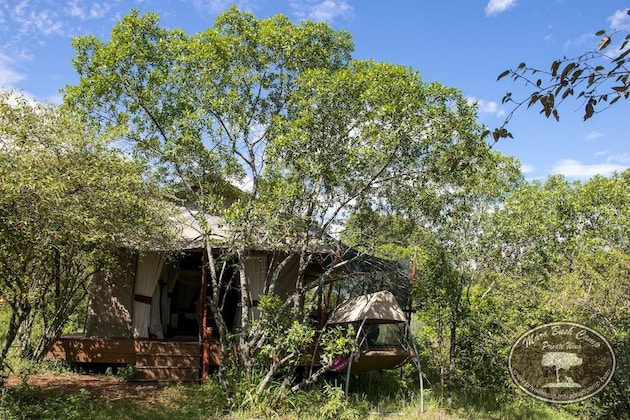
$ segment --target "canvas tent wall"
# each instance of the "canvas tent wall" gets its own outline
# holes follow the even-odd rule
[[[121,249],[119,257],[119,268],[107,273],[98,273],[93,281],[85,328],[86,337],[111,338],[147,338],[151,334],[156,337],[163,339],[161,321],[162,315],[159,311],[161,299],[158,282],[173,283],[172,269],[164,264],[164,252],[151,251],[140,254]]]
[[[201,275],[202,253],[204,248],[203,233],[199,223],[200,214],[196,210],[181,207],[173,221],[177,247],[174,251],[175,257],[167,260],[168,250],[159,249],[145,250],[121,249],[118,262],[119,269],[107,274],[99,274],[93,283],[85,330],[86,337],[103,338],[165,338],[168,325],[178,325],[177,315],[170,312],[173,290],[178,286],[179,298],[188,302],[200,295],[198,291],[201,286]],[[257,302],[265,291],[267,279],[286,255],[262,250],[250,250],[244,265],[249,284],[248,297],[251,306],[250,313],[254,318],[259,317]],[[288,261],[280,273],[274,292],[284,299],[294,292],[299,260],[297,256]],[[205,216],[205,222],[212,233],[210,238],[219,244],[230,234],[219,216]],[[181,270],[177,258],[192,258],[195,269]],[[239,325],[241,312],[235,309],[233,314],[228,314],[229,325]],[[185,315],[194,323],[197,319],[196,308]]]
[[[85,337],[112,338],[131,338],[132,320],[133,283],[135,275],[136,256],[121,249],[118,257],[119,269],[112,272],[105,273],[101,272],[97,273],[91,285],[91,297],[88,305],[85,329]]]
[[[119,255],[117,268],[107,273],[99,273],[93,281],[85,328],[86,337],[111,338],[146,338],[150,336],[163,339],[167,321],[169,317],[168,309],[170,305],[169,296],[177,280],[177,270],[171,265],[165,263],[167,251],[177,251],[198,250],[203,247],[202,230],[198,221],[199,213],[193,208],[179,207],[176,212],[176,216],[172,218],[175,238],[176,250],[161,249],[159,245],[149,250],[136,250],[132,248],[121,248]],[[216,216],[206,216],[206,221],[212,232],[211,238],[221,240],[225,238],[226,231],[221,225],[220,218]]]

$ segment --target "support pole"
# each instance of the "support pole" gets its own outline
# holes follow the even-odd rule
[[[409,341],[411,341],[412,346],[417,365],[419,378],[420,394],[421,399],[420,404],[421,413],[425,412],[424,411],[423,387],[423,382],[421,366],[419,355],[415,341],[415,337],[413,335],[411,331],[410,324],[408,321],[406,325],[408,331]]]
[[[352,363],[354,358],[354,354],[351,354],[348,363],[346,379],[345,388],[345,396],[348,397],[349,389],[349,385]],[[367,320],[367,317],[365,317],[362,322],[357,332],[355,339],[355,344],[358,344],[360,335]],[[360,348],[357,348],[356,352],[360,353]]]

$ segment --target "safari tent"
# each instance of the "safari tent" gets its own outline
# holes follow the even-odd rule
[[[120,250],[118,269],[108,274],[99,273],[92,282],[84,330],[80,332],[64,335],[54,343],[48,355],[49,359],[63,360],[74,364],[107,365],[135,365],[136,380],[172,380],[195,381],[203,377],[211,367],[220,364],[220,352],[215,325],[205,297],[212,293],[204,264],[204,245],[197,211],[183,206],[174,220],[177,250],[152,249],[139,251],[127,248]],[[264,292],[266,277],[284,256],[260,247],[250,251],[244,265],[249,284],[248,299],[252,316],[256,317],[258,297]],[[240,295],[230,284],[238,273],[228,265],[221,280],[227,289],[223,314],[230,330],[240,323]],[[275,290],[284,299],[294,292],[298,266],[297,256],[282,268]],[[220,243],[229,233],[222,226],[222,219],[217,216],[205,216],[205,221],[212,226],[213,239]],[[322,269],[316,261],[307,271],[307,277],[317,275]]]
[[[163,380],[196,381],[205,377],[208,370],[220,364],[220,349],[217,337],[217,329],[205,298],[212,293],[204,264],[204,246],[197,211],[182,207],[175,219],[177,251],[168,252],[159,248],[139,251],[121,249],[119,257],[119,270],[108,274],[100,274],[93,280],[84,331],[65,335],[55,342],[47,357],[78,364],[121,365],[135,365],[136,380]],[[341,253],[341,243],[331,239],[329,243],[320,245],[317,256],[307,269],[305,282],[313,281],[340,258],[348,258],[337,275],[331,275],[332,280],[319,285],[320,313],[322,318],[331,304],[332,289],[340,278],[352,273],[363,279],[370,272],[394,268],[388,262],[374,258],[368,258],[346,247]],[[244,264],[245,272],[249,282],[248,300],[252,318],[258,316],[257,304],[259,297],[265,292],[268,275],[286,256],[260,246],[250,250]],[[234,269],[226,269],[222,281],[228,289],[222,314],[231,333],[240,323],[240,293],[229,285],[240,274]],[[299,261],[297,253],[281,270],[274,292],[284,299],[294,293]],[[213,237],[218,243],[229,234],[222,226],[222,219],[217,216],[206,216],[204,220],[212,226]]]

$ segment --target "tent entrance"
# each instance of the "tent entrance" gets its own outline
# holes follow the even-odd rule
[[[183,254],[174,263],[178,275],[169,293],[167,325],[165,339],[175,339],[189,337],[198,337],[200,329],[200,317],[203,312],[201,305],[206,302],[201,302],[202,272],[202,251],[190,251]],[[228,329],[232,330],[238,303],[238,292],[231,287],[234,271],[230,265],[223,275],[223,287],[222,294],[227,293],[223,313]],[[208,306],[206,313],[206,326],[213,329],[213,335],[218,334],[218,327]],[[205,293],[206,299],[210,299],[213,295],[211,282],[207,280]]]

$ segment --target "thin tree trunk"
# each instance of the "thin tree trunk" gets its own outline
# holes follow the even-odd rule
[[[245,266],[245,259],[247,258],[247,254],[239,250],[237,254],[239,261],[239,288],[241,305],[241,334],[239,335],[238,346],[239,350],[238,355],[240,357],[244,372],[247,379],[251,379],[253,374],[253,359],[252,350],[247,336],[248,332],[250,312],[250,290],[248,278]]]
[[[305,380],[297,384],[291,388],[291,392],[295,392],[299,390],[303,389],[312,384],[318,381],[321,376],[331,370],[331,365],[327,364],[321,367],[308,378]]]
[[[28,303],[22,303],[20,304],[12,305],[12,310],[4,345],[0,354],[0,372],[5,366],[6,362],[6,358],[12,345],[14,342],[17,336],[21,326],[32,310]]]
[[[453,319],[450,326],[450,335],[449,358],[449,371],[448,394],[448,403],[449,407],[452,407],[453,401],[453,394],[455,386],[456,376],[456,353],[457,349],[456,324],[455,320]]]
[[[215,260],[212,252],[212,248],[210,244],[206,244],[207,267],[201,268],[209,270],[211,284],[213,293],[211,298],[208,301],[214,320],[219,330],[220,356],[220,363],[218,371],[218,379],[224,391],[228,396],[232,396],[232,390],[226,377],[227,370],[227,366],[229,359],[229,344],[227,339],[228,329],[219,304],[221,290],[220,275],[217,275]]]
[[[275,374],[277,372],[278,368],[282,367],[292,359],[295,357],[293,354],[289,354],[282,359],[277,361],[272,362],[267,373],[263,379],[260,383],[257,391],[257,395],[261,395],[267,387]]]
[[[31,333],[33,330],[34,319],[34,315],[29,313],[29,314],[24,316],[24,318],[20,324],[17,332],[17,336],[15,340],[17,340],[17,348],[19,349],[20,357],[24,359],[31,359],[33,350],[31,343]]]

